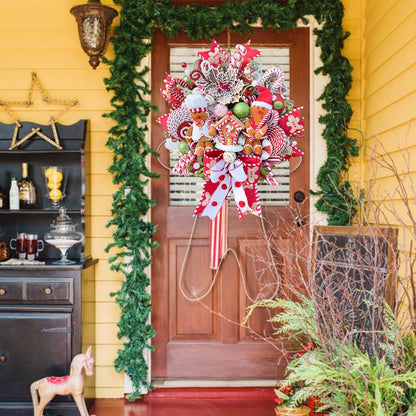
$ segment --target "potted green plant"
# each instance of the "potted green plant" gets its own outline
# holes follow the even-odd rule
[[[278,404],[275,409],[276,416],[287,416],[291,415],[306,416],[310,414],[311,412],[310,408],[304,405],[296,405],[292,400],[296,393],[299,388],[297,385],[285,385],[275,390],[276,397],[274,401]]]
[[[328,415],[337,416],[405,416],[416,416],[416,362],[415,358],[416,342],[413,334],[400,330],[393,314],[388,305],[384,305],[384,311],[386,326],[383,330],[383,338],[379,346],[379,354],[371,354],[360,349],[356,342],[335,342],[331,345],[320,343],[318,326],[316,320],[317,315],[312,301],[299,293],[297,301],[279,299],[260,302],[257,304],[280,311],[272,318],[273,322],[281,324],[277,334],[296,335],[296,337],[309,337],[314,340],[314,347],[290,360],[287,369],[287,377],[276,394],[281,404],[293,408],[311,397],[320,397],[322,405],[318,412],[328,408]],[[277,415],[300,414],[280,412],[279,406],[276,411]]]

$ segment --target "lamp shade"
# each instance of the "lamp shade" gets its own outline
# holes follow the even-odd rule
[[[77,22],[80,41],[82,48],[90,57],[89,64],[95,69],[100,64],[100,59],[106,51],[109,41],[109,31],[112,21],[119,13],[113,8],[101,4],[100,0],[89,0],[86,4],[74,6],[70,11],[75,17]]]

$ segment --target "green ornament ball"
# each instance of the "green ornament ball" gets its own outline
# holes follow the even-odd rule
[[[276,101],[274,104],[274,108],[277,110],[279,110],[283,108],[283,102],[279,101]]]
[[[237,117],[240,119],[247,118],[250,113],[250,108],[248,104],[244,102],[239,102],[233,107],[233,111],[236,117]]]
[[[188,152],[189,151],[189,147],[187,142],[184,140],[180,142],[179,141],[178,147],[178,151],[182,154],[184,154]]]

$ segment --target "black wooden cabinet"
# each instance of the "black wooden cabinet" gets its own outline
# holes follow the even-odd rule
[[[84,150],[87,134],[87,120],[81,120],[74,124],[67,126],[56,124],[62,150],[58,150],[45,141],[35,137],[21,145],[17,150],[8,151],[15,125],[11,125],[0,123],[0,187],[8,194],[12,177],[21,178],[21,166],[24,161],[29,165],[29,175],[36,185],[37,193],[37,209],[31,209],[9,210],[6,203],[6,208],[0,209],[0,228],[3,235],[0,240],[9,242],[19,232],[38,234],[40,239],[49,230],[51,222],[58,216],[58,210],[51,208],[51,203],[47,196],[49,191],[43,175],[42,167],[52,166],[61,166],[64,170],[66,185],[65,196],[61,203],[67,210],[68,215],[78,224],[78,230],[85,233],[85,221],[84,217],[86,184],[85,163],[85,154]],[[45,250],[39,253],[39,260],[59,259],[59,251],[51,245],[46,245]],[[84,257],[84,244],[79,244],[69,249],[68,258],[83,261]],[[39,125],[21,122],[22,126],[19,131],[19,138]],[[44,133],[53,138],[51,126],[41,126]]]
[[[45,243],[45,249],[38,257],[46,264],[25,266],[0,265],[0,416],[33,416],[30,384],[37,379],[48,376],[61,376],[69,374],[71,359],[82,351],[84,343],[94,344],[94,334],[83,334],[82,322],[94,323],[93,308],[87,308],[91,316],[86,315],[82,307],[83,302],[94,303],[94,285],[86,280],[94,280],[93,272],[94,262],[84,252],[85,244],[79,244],[70,249],[69,256],[76,263],[68,265],[56,265],[52,263],[60,257],[57,249]],[[0,210],[0,228],[3,235],[0,240],[8,243],[18,232],[35,233],[42,239],[50,224],[58,216],[58,211],[50,209],[50,202],[46,197],[42,166],[60,165],[65,167],[68,177],[66,196],[63,202],[68,214],[78,224],[78,230],[86,233],[84,216],[86,183],[84,147],[86,138],[87,124],[85,119],[71,126],[56,125],[63,150],[56,150],[49,143],[33,138],[17,150],[7,151],[13,132],[14,125],[0,124],[0,186],[7,190],[12,176],[21,178],[21,162],[28,162],[30,176],[36,182],[39,202],[37,209],[12,211],[7,208]],[[70,416],[79,414],[71,397],[58,397],[46,407],[45,414],[53,416],[63,415]],[[30,123],[22,123],[21,135],[36,126]],[[42,126],[42,131],[48,136],[50,126]],[[82,290],[84,284],[89,287],[88,293]]]

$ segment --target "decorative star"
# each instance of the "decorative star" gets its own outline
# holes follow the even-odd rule
[[[230,55],[228,51],[220,46],[216,41],[217,40],[213,40],[211,45],[211,49],[208,51],[202,52],[198,52],[198,54],[203,60],[207,60],[211,63],[213,67],[218,67],[220,64],[229,62],[230,60]]]
[[[250,47],[251,40],[250,42],[250,40],[244,45],[243,45],[246,51],[245,56],[244,54],[244,59],[242,63],[242,68],[244,68],[247,63],[251,60],[253,60],[257,57],[261,55],[261,51]]]
[[[171,114],[167,113],[157,119],[157,122],[161,124],[163,126],[164,130],[168,130],[168,119],[170,115]]]
[[[62,149],[59,142],[59,138],[55,122],[60,117],[74,106],[78,104],[78,100],[68,100],[52,99],[47,93],[43,87],[36,73],[32,72],[31,77],[31,83],[26,101],[4,101],[0,100],[0,106],[8,115],[12,119],[16,126],[15,127],[11,143],[9,150],[13,150],[34,136],[37,136],[46,141],[58,149]],[[65,107],[58,115],[49,117],[49,121],[52,127],[53,135],[53,139],[42,133],[40,127],[33,128],[32,131],[22,138],[17,140],[20,126],[21,128],[21,123],[18,117],[12,109],[11,106],[21,106],[30,107],[34,105],[32,99],[33,93],[36,87],[40,90],[42,97],[42,101],[48,104],[53,104],[65,106]]]

